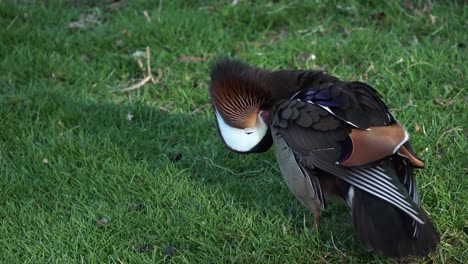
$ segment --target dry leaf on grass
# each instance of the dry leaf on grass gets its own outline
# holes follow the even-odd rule
[[[125,41],[121,39],[117,39],[114,43],[116,47],[120,48],[124,46],[125,46]]]
[[[428,16],[431,23],[433,26],[436,22],[436,17],[429,13]]]
[[[98,227],[102,227],[108,224],[108,219],[105,217],[100,218],[102,219],[97,220],[96,224]]]
[[[426,131],[425,132],[425,128],[423,124],[422,129],[416,122],[414,126],[415,128],[415,132],[417,132],[421,133],[426,137],[428,137],[428,135]]]
[[[130,38],[132,34],[131,31],[130,31],[126,29],[125,29],[121,31],[122,35],[124,35],[129,38]]]
[[[453,105],[455,102],[454,100],[448,99],[442,99],[437,97],[437,98],[434,99],[434,103],[437,103],[435,104],[440,105],[446,107]]]
[[[302,61],[300,62],[305,62],[311,60],[315,60],[316,58],[316,56],[314,54],[310,53],[302,53],[296,56],[297,60]]]
[[[431,24],[434,25],[436,22],[436,17],[431,14],[432,8],[433,10],[433,5],[431,1],[426,1],[423,8],[421,9],[414,6],[413,1],[409,0],[405,3],[404,7],[411,11],[417,15],[420,15],[427,14],[428,17]]]
[[[125,5],[125,1],[123,0],[118,0],[111,3],[106,6],[112,11],[116,11],[120,9]]]
[[[146,52],[144,51],[134,51],[136,52],[132,53],[131,57],[138,58],[144,58],[146,56]]]
[[[147,22],[151,22],[151,20],[152,20],[150,15],[149,14],[145,9],[143,12],[143,14]]]
[[[341,61],[343,65],[346,65],[347,59],[346,57],[342,57]]]
[[[350,35],[351,31],[352,30],[349,30],[346,26],[343,31],[344,31],[345,36],[346,36]]]
[[[81,56],[80,54],[80,59],[85,62],[90,62],[91,60],[91,59],[88,55],[84,54],[82,54]]]
[[[79,19],[80,20],[69,23],[67,27],[68,29],[77,30],[83,30],[91,26],[101,24],[101,22],[99,19],[99,15],[95,13],[83,14],[85,13],[81,14]]]
[[[181,55],[179,59],[179,62],[185,63],[190,62],[201,62],[205,60],[205,58],[203,57],[189,56],[185,55]]]
[[[289,35],[289,30],[286,28],[281,28],[279,32],[275,31],[273,31],[269,34],[268,34],[271,41],[272,42],[284,39],[285,38]]]
[[[428,16],[431,23],[433,26],[436,22],[436,17],[431,14],[431,13],[433,6],[432,2],[431,1],[427,1],[425,6],[423,10]]]
[[[412,1],[410,0],[408,1],[406,1],[404,6],[408,9],[410,10],[414,10],[414,6]]]
[[[432,11],[433,5],[431,1],[426,1],[423,11],[429,13]]]
[[[415,131],[418,132],[422,129],[420,127],[416,122],[415,124]]]
[[[326,71],[324,66],[322,66],[317,64],[313,64],[315,65],[312,65],[312,69],[315,70],[322,71]]]

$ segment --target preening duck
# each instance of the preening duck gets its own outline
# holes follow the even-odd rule
[[[246,154],[264,152],[275,143],[277,161],[283,177],[292,193],[312,212],[317,225],[329,199],[340,200],[351,206],[353,225],[359,239],[365,247],[385,256],[402,259],[411,256],[423,257],[436,249],[441,238],[426,213],[422,208],[414,175],[414,169],[424,167],[424,162],[413,154],[407,131],[393,117],[377,92],[370,85],[357,81],[347,82],[321,71],[309,70],[293,70],[269,71],[226,58],[214,64],[211,73],[210,94],[219,132],[226,146],[233,151]]]

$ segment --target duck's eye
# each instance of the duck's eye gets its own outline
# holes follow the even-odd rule
[[[254,132],[253,129],[249,128],[245,128],[244,131],[245,133],[249,135],[253,133]]]

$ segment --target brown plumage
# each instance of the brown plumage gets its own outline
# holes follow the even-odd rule
[[[399,144],[404,141],[407,136],[406,132],[402,126],[394,123],[393,125],[376,127],[370,127],[366,130],[358,129],[351,129],[351,133],[349,134],[349,138],[352,144],[350,156],[340,162],[341,165],[350,167],[366,165],[374,161],[382,159],[395,153],[395,150],[399,149]]]
[[[267,150],[272,143],[256,138],[252,138],[242,132],[246,125],[255,123],[260,131],[268,130],[264,137],[272,137],[276,145],[276,154],[283,177],[291,191],[314,215],[317,222],[329,198],[337,198],[349,204],[353,215],[353,224],[358,237],[365,246],[382,255],[397,258],[404,258],[408,256],[425,256],[435,249],[440,240],[439,235],[421,206],[412,169],[424,167],[424,163],[412,153],[407,133],[393,117],[377,92],[370,86],[361,82],[346,82],[320,71],[269,71],[252,67],[226,58],[215,65],[212,72],[210,91],[220,133],[227,146],[241,153],[250,153]],[[269,116],[268,122],[258,122],[264,116]]]
[[[233,62],[230,67],[212,71],[212,81],[210,87],[210,93],[214,108],[221,110],[220,113],[224,120],[232,126],[238,128],[250,127],[255,120],[251,120],[258,112],[261,107],[267,107],[267,103],[271,100],[271,95],[262,87],[258,87],[259,80],[263,72],[259,70],[253,70],[245,71],[245,67],[242,63]]]

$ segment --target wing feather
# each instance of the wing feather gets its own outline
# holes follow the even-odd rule
[[[352,129],[366,129],[370,127],[388,126],[395,123],[393,118],[375,90],[358,83],[348,87],[349,89],[332,86],[325,87],[332,90],[327,93],[320,90],[304,90],[296,94],[290,99],[279,102],[273,109],[272,127],[276,129],[294,153],[299,156],[300,165],[307,167],[311,165],[329,173],[350,184],[384,200],[399,209],[414,220],[414,225],[425,223],[419,213],[419,207],[416,201],[417,193],[414,187],[414,182],[407,186],[402,184],[396,176],[392,175],[391,160],[386,162],[379,160],[362,167],[348,167],[337,164],[344,151],[342,143],[349,137]],[[347,106],[340,108],[338,102],[342,103]],[[358,101],[357,105],[347,104]],[[411,187],[410,193],[405,187]],[[316,101],[320,101],[324,105],[321,105]],[[389,155],[393,155],[392,151]]]
[[[315,170],[311,167],[306,167],[298,161],[295,155],[283,138],[275,129],[272,129],[272,133],[275,144],[277,160],[283,177],[289,188],[293,193],[307,208],[313,212],[316,217],[320,217],[320,212],[325,209],[325,199],[316,175],[312,172]]]

